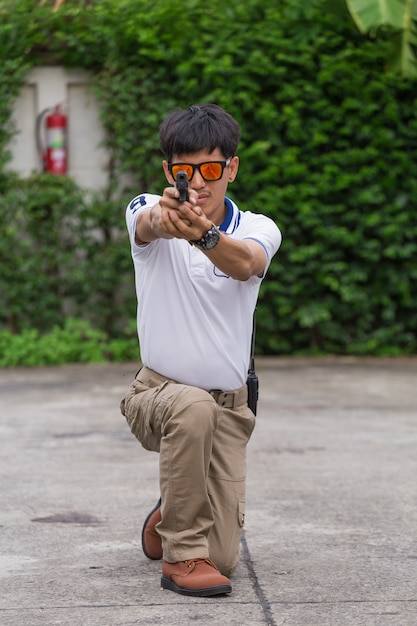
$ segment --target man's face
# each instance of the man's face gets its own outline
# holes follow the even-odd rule
[[[220,226],[226,214],[224,199],[229,182],[233,182],[237,174],[239,162],[238,156],[234,156],[230,160],[229,164],[224,168],[223,173],[220,179],[215,181],[205,180],[200,171],[196,168],[189,184],[189,189],[195,190],[198,195],[198,199],[197,203],[204,212],[208,219]],[[230,155],[223,155],[220,150],[216,148],[213,152],[209,153],[205,150],[194,153],[174,155],[171,163],[194,164],[199,164],[214,161],[226,161]],[[163,165],[166,177],[170,184],[176,184],[168,169],[168,162],[164,160]]]

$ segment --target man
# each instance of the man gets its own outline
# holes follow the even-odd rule
[[[255,424],[255,416],[248,406],[246,380],[250,353],[252,318],[261,281],[281,241],[280,232],[272,220],[262,215],[240,211],[234,202],[225,197],[228,184],[235,180],[240,162],[236,153],[240,137],[239,124],[226,112],[214,104],[204,104],[173,112],[160,127],[160,145],[165,158],[163,167],[168,183],[161,196],[146,194],[136,197],[127,208],[126,215],[135,273],[138,308],[138,332],[143,366],[120,405],[132,431],[145,449],[159,452],[161,499],[145,520],[142,535],[143,550],[148,558],[163,559],[161,586],[184,595],[207,596],[232,592],[229,577],[239,562],[239,545],[245,510],[246,446]],[[180,193],[174,184],[185,174],[188,181],[188,199],[179,201]]]

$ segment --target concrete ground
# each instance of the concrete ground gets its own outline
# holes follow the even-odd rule
[[[257,427],[248,448],[248,498],[245,533],[242,542],[242,559],[232,580],[233,592],[229,597],[191,598],[160,590],[160,563],[147,560],[141,551],[140,534],[143,520],[158,498],[158,456],[139,447],[117,407],[136,370],[134,364],[73,366],[0,370],[0,625],[5,626],[78,625],[93,626],[222,624],[308,626],[417,626],[417,359],[257,359],[261,391]]]

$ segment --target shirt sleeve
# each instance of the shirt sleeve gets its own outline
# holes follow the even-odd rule
[[[132,247],[138,247],[135,241],[136,223],[138,214],[143,210],[152,208],[160,199],[159,195],[145,193],[135,197],[129,204],[126,209],[126,223],[129,236]]]
[[[265,252],[267,260],[267,263],[263,275],[266,273],[272,258],[279,248],[282,241],[282,236],[278,227],[272,219],[266,216],[258,214],[250,213],[247,220],[242,225],[242,231],[240,235],[240,239],[250,239],[255,241],[261,245]]]

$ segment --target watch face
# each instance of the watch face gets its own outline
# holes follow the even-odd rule
[[[204,250],[210,250],[216,246],[220,238],[220,233],[216,226],[213,224],[209,231],[203,236],[200,240],[191,242],[196,246]]]
[[[205,240],[205,250],[209,250],[215,247],[217,244],[219,240],[219,233],[216,229],[212,227],[208,232],[204,238]]]

